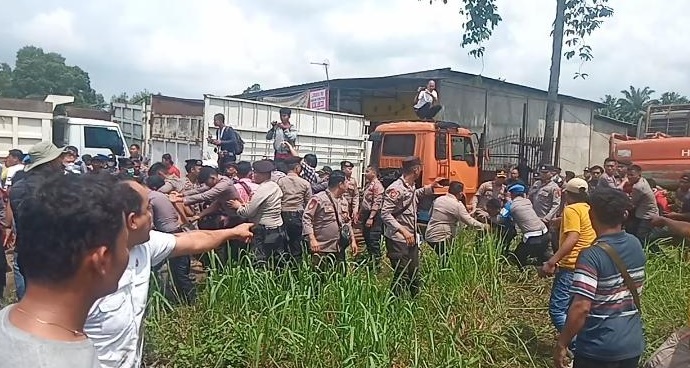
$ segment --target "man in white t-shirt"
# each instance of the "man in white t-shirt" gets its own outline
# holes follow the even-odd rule
[[[435,81],[430,79],[427,84],[426,88],[420,87],[414,101],[414,107],[415,112],[420,119],[433,119],[443,107],[439,103],[438,94],[436,90]]]
[[[22,163],[25,156],[21,150],[17,149],[11,149],[6,157],[5,162],[7,169],[6,176],[4,180],[4,186],[7,188],[12,185],[12,179],[17,172],[23,170],[24,166]]]
[[[230,240],[242,240],[249,241],[252,235],[249,229],[252,224],[242,224],[230,229],[207,231],[201,230],[175,234],[169,234],[152,231],[152,216],[146,188],[132,180],[118,196],[125,202],[126,212],[126,225],[129,231],[130,256],[128,266],[119,281],[117,291],[96,301],[89,312],[84,331],[94,343],[101,367],[135,368],[141,366],[143,345],[143,324],[148,296],[150,276],[152,267],[164,261],[169,257],[197,254],[209,251]]]

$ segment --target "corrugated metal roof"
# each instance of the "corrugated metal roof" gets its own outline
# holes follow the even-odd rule
[[[546,99],[547,91],[531,87],[508,82],[483,76],[451,70],[451,68],[443,68],[379,77],[333,79],[329,81],[319,81],[243,94],[228,96],[237,98],[254,99],[269,96],[274,96],[287,95],[310,89],[326,88],[329,84],[332,89],[362,88],[365,85],[369,84],[373,86],[378,83],[388,80],[394,83],[415,82],[413,81],[433,79],[440,80],[451,78],[471,79],[481,77],[482,82],[489,86],[521,90],[528,93],[542,95]],[[559,99],[564,100],[570,100],[581,104],[594,105],[594,107],[601,107],[605,106],[601,102],[565,95],[559,94]]]

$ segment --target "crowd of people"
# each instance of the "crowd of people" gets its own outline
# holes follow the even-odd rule
[[[678,212],[663,211],[668,217],[659,217],[659,198],[639,167],[606,160],[603,168],[594,166],[578,177],[568,171],[563,178],[557,168],[543,164],[531,186],[526,165],[497,171],[494,179],[480,185],[476,194],[467,202],[462,181],[439,178],[417,188],[423,170],[419,157],[403,158],[399,177],[384,189],[375,166],[364,167],[364,183],[360,187],[351,161],[342,161],[338,170],[325,167],[317,171],[318,159],[313,153],[300,156],[296,150],[297,133],[290,122],[290,109],[280,110],[281,120],[273,123],[265,138],[274,142],[274,156],[251,162],[238,160],[244,147],[241,138],[219,113],[214,118],[218,133],[208,141],[216,146],[219,159],[215,168],[197,159],[185,160],[183,173],[168,153],[152,164],[143,158],[139,145],[130,146],[130,158],[115,160],[110,156],[82,157],[74,147],[59,148],[46,141],[35,145],[27,153],[11,150],[3,174],[5,198],[0,218],[5,248],[14,248],[13,266],[18,302],[0,310],[0,361],[14,367],[140,367],[142,359],[143,324],[151,279],[166,263],[175,302],[195,303],[196,287],[191,271],[192,257],[199,255],[204,268],[234,266],[277,272],[299,272],[305,262],[319,275],[347,274],[347,250],[378,273],[384,252],[393,270],[391,290],[394,295],[415,297],[420,291],[420,248],[425,241],[437,252],[442,267],[451,267],[449,255],[462,225],[500,236],[506,257],[520,267],[536,266],[542,276],[554,276],[548,312],[559,337],[553,360],[556,367],[567,367],[566,355],[574,356],[574,367],[636,367],[644,348],[639,298],[645,278],[645,255],[642,244],[648,241],[658,225],[682,236],[690,231],[676,220],[689,220],[690,176],[683,175],[677,198],[683,201]],[[426,227],[418,223],[419,201],[426,196],[433,199]],[[357,243],[354,229],[362,229],[363,243]],[[435,197],[435,189],[443,187],[447,194]]]

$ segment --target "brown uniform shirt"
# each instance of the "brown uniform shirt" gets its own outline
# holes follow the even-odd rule
[[[306,180],[293,173],[289,173],[284,177],[278,179],[277,183],[283,193],[282,202],[282,212],[288,212],[303,211],[312,195],[311,186]]]
[[[326,253],[336,253],[341,250],[338,243],[340,232],[336,218],[336,214],[343,213],[342,208],[335,207],[341,207],[344,202],[337,198],[328,197],[332,195],[329,190],[316,193],[310,200],[305,210],[303,217],[303,233],[307,236],[314,235],[319,245],[319,252]],[[343,220],[341,216],[339,219],[342,225]]]
[[[496,186],[493,181],[488,181],[481,184],[477,190],[476,194],[472,197],[471,204],[474,208],[485,209],[486,207],[486,203],[491,199],[496,199],[500,200],[503,205],[504,201],[505,203],[506,185],[502,185],[498,188],[495,188]]]
[[[279,186],[274,182],[269,180],[260,184],[252,196],[249,202],[241,206],[237,211],[238,215],[251,221],[255,224],[264,226],[269,229],[273,229],[282,226],[283,222],[281,214],[281,206],[283,194]]]
[[[364,211],[373,211],[380,212],[383,196],[384,189],[382,183],[376,178],[371,181],[364,187],[361,208]]]
[[[399,230],[403,228],[416,235],[417,219],[417,204],[420,197],[424,195],[429,195],[433,194],[433,190],[425,188],[416,188],[414,184],[410,186],[404,182],[402,178],[399,178],[390,185],[384,193],[381,209],[381,216],[384,226],[384,235],[394,241],[404,243],[405,239]]]
[[[447,194],[434,200],[431,211],[430,219],[426,230],[425,237],[428,242],[441,242],[450,239],[456,235],[458,222],[477,228],[485,228],[485,225],[471,217],[463,203],[457,200],[455,196],[451,194]]]
[[[236,212],[233,208],[228,205],[228,200],[241,199],[231,179],[221,175],[217,184],[211,188],[205,185],[199,187],[185,192],[184,205],[194,205],[200,203],[207,202],[220,201],[220,207],[223,213],[230,216],[235,214]]]
[[[358,183],[354,177],[351,177],[346,179],[347,190],[343,196],[344,200],[348,203],[348,207],[346,210],[350,217],[354,214],[359,212],[359,203],[360,199]]]

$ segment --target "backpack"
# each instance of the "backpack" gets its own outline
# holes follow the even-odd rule
[[[243,152],[245,143],[238,132],[234,129],[233,128],[233,132],[235,136],[236,143],[234,153],[236,155],[241,155]]]

